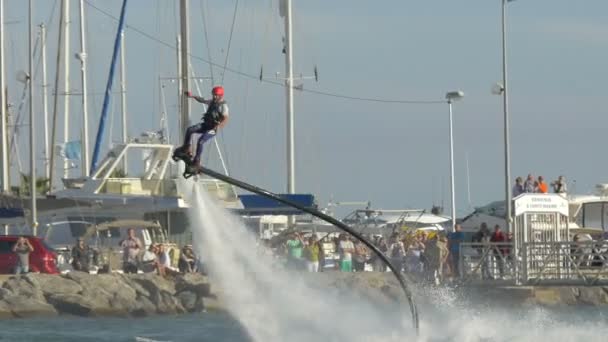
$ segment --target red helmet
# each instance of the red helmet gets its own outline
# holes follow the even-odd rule
[[[224,88],[221,86],[214,86],[212,90],[212,95],[215,95],[224,96]]]

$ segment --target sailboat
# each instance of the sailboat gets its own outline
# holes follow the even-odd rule
[[[189,206],[183,199],[183,190],[179,185],[181,179],[172,178],[167,171],[172,161],[170,157],[173,147],[152,134],[145,133],[134,139],[115,144],[101,161],[95,164],[91,174],[76,178],[62,178],[63,189],[53,191],[45,197],[32,201],[32,206],[24,205],[24,198],[6,194],[1,198],[0,223],[7,227],[23,227],[27,221],[39,221],[43,231],[46,224],[61,221],[66,222],[75,221],[97,223],[110,220],[123,219],[155,220],[162,222],[165,229],[176,234],[187,241],[189,237],[186,230],[187,222],[184,212]],[[195,181],[195,185],[205,188],[228,208],[241,208],[242,206],[233,187],[213,179],[202,178]],[[141,176],[127,177],[122,166],[126,164],[128,156],[134,154],[147,156],[136,165],[137,161],[129,160],[133,168],[143,170]],[[181,20],[186,22],[182,27],[182,36],[188,36],[187,11],[183,11]],[[122,27],[119,23],[116,42],[123,41]],[[189,75],[189,63],[185,63],[183,75]],[[115,44],[114,55],[115,57],[121,44]],[[187,50],[181,52],[183,56],[188,56]],[[188,77],[183,77],[181,82],[187,82]],[[112,71],[109,76],[110,82],[113,76]],[[124,12],[126,0],[122,3]],[[83,80],[83,88],[87,87]],[[189,117],[186,112],[183,117]],[[186,0],[181,2],[187,4]]]

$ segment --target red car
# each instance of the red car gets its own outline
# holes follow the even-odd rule
[[[29,236],[25,236],[31,244],[34,250],[29,256],[29,271],[52,274],[58,274],[55,252],[45,244],[43,240],[37,237]],[[12,251],[14,245],[20,236],[10,235],[5,236],[0,236],[0,274],[10,274],[14,273],[18,258],[17,254]]]

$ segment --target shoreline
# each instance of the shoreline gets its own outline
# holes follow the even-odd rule
[[[66,315],[85,317],[146,317],[156,315],[174,315],[212,311],[228,312],[217,290],[213,290],[207,278],[200,274],[187,274],[166,278],[153,274],[105,274],[97,275],[79,272],[72,272],[61,275],[33,274],[0,276],[0,319],[61,316]],[[460,300],[474,304],[492,305],[497,304],[510,306],[517,305],[549,307],[566,306],[608,306],[608,287],[596,286],[577,287],[573,286],[480,286],[470,285],[447,288]],[[358,273],[323,272],[319,273],[301,273],[302,277],[308,277],[321,286],[330,289],[353,291],[379,304],[405,303],[405,298],[399,285],[391,273],[362,272]],[[412,284],[415,300],[419,303],[426,302],[435,290],[446,290],[444,286],[423,288],[418,284]]]

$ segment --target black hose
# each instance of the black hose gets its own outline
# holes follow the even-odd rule
[[[310,214],[331,224],[355,237],[369,248],[383,261],[396,277],[408,300],[412,317],[413,324],[417,335],[419,332],[419,319],[416,305],[414,301],[412,293],[409,289],[400,271],[395,268],[388,259],[375,245],[348,226],[332,217],[314,209],[306,207],[281,197],[276,194],[255,186],[233,178],[204,167],[202,167],[198,170],[202,173],[251,192],[267,197]]]

